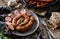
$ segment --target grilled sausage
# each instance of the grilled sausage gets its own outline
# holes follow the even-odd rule
[[[15,28],[17,26],[17,22],[16,24],[17,20],[21,17],[21,14],[19,15],[14,18],[13,17],[12,23],[14,26]]]
[[[16,26],[18,25],[20,21],[18,19],[22,17],[24,17],[25,18],[24,23],[25,24],[29,21],[29,17],[24,14],[21,14],[19,15],[13,19],[12,23],[15,27]]]
[[[22,26],[20,25],[16,27],[16,30],[21,31],[25,31],[29,29],[33,26],[34,22],[34,17],[32,16],[31,15],[30,20],[26,25]]]

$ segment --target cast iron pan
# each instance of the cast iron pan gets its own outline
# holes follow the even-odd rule
[[[20,0],[21,2],[21,3],[25,4],[26,2],[27,6],[39,8],[42,8],[51,6],[57,2],[59,0],[54,0],[53,2],[46,5],[42,7],[36,7],[38,6],[28,4],[25,0]]]

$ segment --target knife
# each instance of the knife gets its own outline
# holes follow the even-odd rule
[[[47,26],[47,24],[44,18],[40,18],[40,22],[44,25],[46,29],[50,39],[52,39],[53,36],[53,39],[57,39],[56,38],[54,35]],[[51,36],[52,36],[52,37],[51,38]]]

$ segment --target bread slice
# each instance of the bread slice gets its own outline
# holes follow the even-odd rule
[[[57,28],[58,27],[60,27],[60,13],[58,12],[52,12],[52,15],[48,21],[48,22],[54,26],[53,29],[53,30]]]

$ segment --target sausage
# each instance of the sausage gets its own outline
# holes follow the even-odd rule
[[[41,2],[37,2],[37,7],[39,7],[47,5],[47,3]]]
[[[14,28],[11,22],[6,22],[6,23],[8,26],[7,25],[8,29],[13,30],[14,30]]]
[[[8,27],[10,30],[14,30],[14,29],[13,25],[8,25]]]
[[[23,32],[26,31],[26,30],[25,26],[18,26],[17,25],[16,30]]]
[[[22,26],[20,25],[16,27],[16,30],[21,31],[25,31],[29,29],[33,26],[34,21],[34,17],[32,16],[31,15],[30,20],[26,25]]]
[[[8,16],[11,16],[9,17],[13,18],[20,14],[18,10],[13,11],[10,15],[9,13]]]
[[[37,7],[41,7],[46,5],[54,1],[52,0],[29,0],[27,1],[30,5],[33,4],[31,5],[36,5]]]
[[[20,21],[18,21],[19,18],[24,17],[25,18],[24,23],[25,24],[29,21],[29,17],[24,14],[21,14],[19,15],[13,19],[12,23],[15,27],[16,26],[18,25]]]
[[[14,18],[16,16],[13,12],[12,14],[8,14],[9,17]]]
[[[48,2],[52,2],[54,0],[41,0],[39,1]]]
[[[29,2],[29,0],[26,0],[26,2]]]
[[[24,21],[24,26],[27,22],[28,24],[29,18],[29,17],[23,14],[23,15],[20,16],[25,18]],[[18,25],[20,22],[20,18],[17,22]]]
[[[29,20],[29,18],[25,18],[24,20],[24,24],[23,25],[27,24]],[[20,18],[17,22],[17,25],[21,24],[20,23]]]
[[[32,21],[34,21],[34,16],[31,16],[30,19]]]
[[[26,9],[21,9],[20,13],[23,14],[27,13],[26,12]]]
[[[29,1],[29,4],[32,4],[33,2],[34,1]]]
[[[32,12],[27,12],[26,15],[30,17],[32,15],[30,13]]]
[[[15,28],[17,26],[17,22],[16,24],[17,20],[21,17],[21,14],[19,15],[14,18],[13,17],[12,23],[14,26]]]
[[[20,14],[21,13],[17,10],[15,10],[14,13],[16,16]]]
[[[36,4],[36,1],[31,1],[33,0],[29,1],[29,4]]]
[[[25,25],[28,29],[32,27],[34,23],[34,17],[32,15],[30,18],[30,21]]]
[[[5,19],[5,21],[10,22],[12,20],[11,17],[7,16]]]

